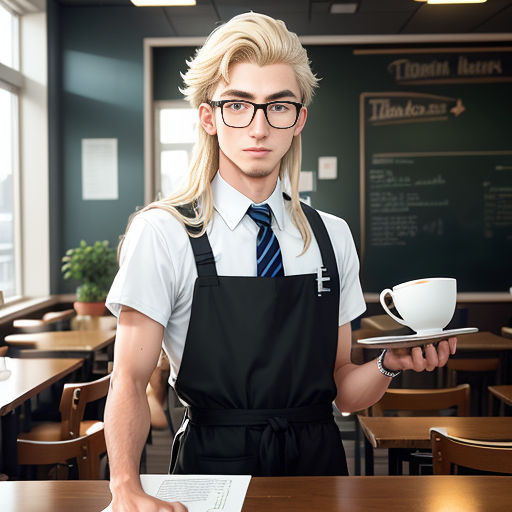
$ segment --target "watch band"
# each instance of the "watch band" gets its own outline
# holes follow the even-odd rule
[[[384,357],[388,349],[384,349],[378,357],[377,360],[377,365],[380,372],[387,377],[393,378],[397,376],[402,372],[400,371],[393,371],[388,369],[384,367],[383,362]]]

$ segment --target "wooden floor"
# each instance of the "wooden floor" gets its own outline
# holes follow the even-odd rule
[[[149,474],[164,474],[168,472],[170,458],[171,444],[171,435],[169,429],[161,430],[152,429],[152,444],[147,446],[147,451],[146,472]],[[375,475],[387,475],[387,450],[375,450],[374,460],[375,468]],[[354,448],[355,444],[353,440],[345,440],[344,444],[348,465],[350,475],[355,475],[354,468]],[[352,431],[354,423],[352,419],[346,420],[342,418],[336,418],[339,426],[342,431]],[[364,448],[363,441],[361,438],[361,465],[364,473]]]

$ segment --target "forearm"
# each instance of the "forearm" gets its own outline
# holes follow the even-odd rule
[[[105,411],[105,434],[109,459],[112,492],[120,491],[124,489],[135,490],[141,490],[139,474],[140,457],[147,438],[150,426],[150,414],[144,385],[136,383],[131,376],[114,372]]]
[[[343,365],[337,369],[334,376],[338,392],[335,403],[339,410],[345,412],[352,412],[364,409],[373,405],[383,396],[389,385],[392,379],[383,375],[378,369],[376,358],[370,361],[361,365],[356,365],[351,363]]]

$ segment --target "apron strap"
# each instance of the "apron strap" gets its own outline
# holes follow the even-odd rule
[[[199,238],[195,237],[189,236],[190,241],[194,255],[198,274],[198,277],[210,277],[217,278],[217,273],[214,256],[206,233],[204,233]]]
[[[198,277],[208,277],[217,278],[217,274],[214,256],[206,232],[199,237],[193,237],[192,234],[200,231],[203,226],[193,227],[187,226],[186,228],[192,248],[196,264],[198,275]],[[194,217],[194,210],[192,205],[185,205],[176,207],[181,214],[187,217]],[[212,284],[216,284],[216,279],[212,279]]]
[[[308,220],[320,250],[323,264],[326,269],[326,274],[330,277],[330,281],[326,285],[331,289],[332,295],[339,303],[340,289],[340,283],[337,263],[330,238],[324,223],[319,213],[307,204],[300,202],[302,209]],[[285,200],[291,200],[290,196],[283,192],[283,196]]]

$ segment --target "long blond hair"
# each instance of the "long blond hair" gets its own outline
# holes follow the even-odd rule
[[[295,72],[303,105],[308,106],[312,99],[318,80],[311,70],[306,50],[302,46],[296,34],[288,31],[284,22],[262,14],[249,12],[234,17],[226,23],[216,28],[191,60],[187,61],[188,71],[182,75],[185,86],[181,91],[194,108],[212,98],[212,94],[221,79],[229,84],[229,67],[232,63],[243,62],[251,62],[261,66],[279,63],[291,65]],[[191,236],[200,236],[205,230],[213,214],[213,200],[211,183],[219,167],[219,146],[217,136],[207,134],[198,122],[198,138],[193,151],[188,180],[179,190],[170,196],[151,203],[131,216],[126,230],[136,214],[154,208],[164,209],[173,215],[185,226],[200,228]],[[281,160],[280,177],[282,181],[287,171],[291,186],[291,200],[292,218],[304,241],[303,251],[307,250],[311,241],[311,234],[308,222],[300,206],[298,190],[302,155],[300,135],[294,137],[289,149]],[[185,215],[176,208],[185,205],[194,205],[193,216]],[[201,198],[201,207],[197,208],[197,202]],[[119,245],[118,257],[122,243],[122,239]]]

